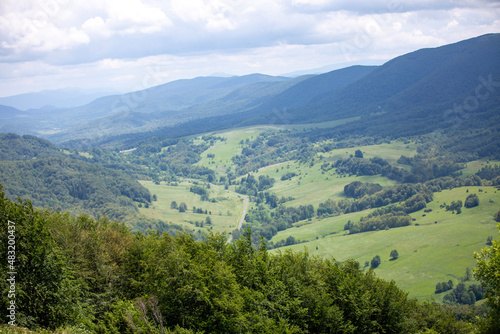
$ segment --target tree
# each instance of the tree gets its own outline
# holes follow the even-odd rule
[[[371,261],[371,268],[375,269],[376,268],[380,265],[381,261],[381,259],[379,255],[376,255]]]
[[[181,212],[185,212],[187,211],[187,207],[186,203],[182,202],[182,204],[181,202],[178,208],[180,213]]]
[[[479,252],[475,252],[474,256],[477,262],[477,266],[474,271],[474,275],[482,284],[486,291],[487,302],[491,308],[490,314],[489,325],[492,328],[500,328],[500,304],[500,238],[492,241],[491,247],[486,248]],[[497,226],[500,231],[500,223]]]
[[[488,236],[487,239],[486,244],[489,246],[493,245],[492,244],[492,238],[493,240],[492,236]]]
[[[172,210],[173,209],[178,209],[178,205],[176,201],[172,201],[170,206]]]
[[[500,209],[494,216],[495,221],[500,222]]]
[[[212,220],[211,217],[207,216],[205,220],[205,223],[209,225],[210,224],[212,224]]]
[[[390,254],[391,260],[396,260],[399,256],[398,251],[396,250],[392,250]]]
[[[477,195],[478,194],[471,194],[466,198],[464,206],[467,208],[471,208],[479,205],[479,199]]]
[[[362,151],[358,149],[358,150],[355,151],[355,157],[358,158],[363,158],[363,154]]]

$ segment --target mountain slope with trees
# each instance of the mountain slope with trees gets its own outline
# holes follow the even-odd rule
[[[499,121],[500,89],[500,69],[497,58],[500,51],[500,34],[490,34],[436,48],[419,50],[396,58],[379,67],[352,67],[309,78],[300,82],[250,109],[190,120],[185,123],[158,129],[147,133],[136,134],[137,138],[146,138],[150,136],[182,136],[231,128],[244,125],[269,124],[287,124],[319,122],[350,118],[357,115],[358,120],[332,130],[324,130],[325,136],[360,136],[364,135],[397,138],[440,131],[452,138],[458,133],[465,132],[466,137],[479,138],[483,130],[498,132],[497,128],[491,125]],[[121,138],[116,136],[112,140],[116,144],[120,143]],[[487,145],[489,139],[480,145]]]
[[[119,219],[127,223],[129,227],[139,229],[149,227],[166,228],[166,223],[150,222],[139,214],[135,202],[144,203],[151,203],[152,197],[149,191],[129,175],[120,171],[104,167],[100,164],[91,162],[74,152],[70,154],[65,153],[53,144],[43,139],[27,135],[21,137],[15,134],[0,134],[0,181],[5,188],[6,195],[13,199],[18,197],[30,199],[35,206],[42,207],[49,207],[55,210],[69,211],[74,214],[86,213],[95,217],[101,217],[106,216],[111,219]],[[141,228],[141,222],[145,225]]]

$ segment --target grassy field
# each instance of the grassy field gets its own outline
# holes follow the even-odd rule
[[[380,176],[344,177],[337,175],[334,170],[323,171],[320,166],[325,163],[330,163],[341,158],[347,158],[360,148],[367,159],[377,156],[387,160],[398,167],[409,168],[405,166],[401,166],[396,163],[401,155],[410,157],[416,155],[416,143],[404,143],[400,141],[395,141],[389,144],[385,144],[333,150],[326,153],[319,153],[313,164],[290,161],[261,168],[254,176],[267,175],[276,179],[275,186],[269,190],[281,196],[296,198],[286,205],[292,205],[311,204],[316,205],[330,198],[342,197],[344,185],[354,181],[378,183],[384,187],[396,184],[397,182]],[[261,132],[271,129],[275,129],[279,127],[265,126],[244,128],[217,133],[215,135],[226,138],[226,141],[218,141],[202,154],[202,159],[198,164],[212,169],[220,176],[225,175],[229,170],[234,171],[234,165],[231,160],[232,157],[241,153],[242,146],[239,142],[249,139],[255,139]],[[290,126],[286,127],[296,130],[309,128],[333,126],[339,122],[346,122],[346,120],[334,122]],[[289,180],[281,181],[281,177],[288,172],[292,172],[298,175]],[[207,157],[213,154],[214,158]]]
[[[191,230],[211,230],[215,232],[229,232],[236,229],[244,206],[244,199],[219,188],[211,187],[209,197],[217,200],[217,202],[202,201],[200,196],[189,191],[193,183],[188,181],[181,182],[177,186],[165,184],[163,181],[158,185],[150,181],[140,181],[152,194],[156,194],[157,198],[149,208],[139,208],[140,212],[149,218],[156,219],[160,219],[166,222],[171,222],[182,226]],[[186,203],[188,210],[181,213],[179,210],[171,208],[171,201],[176,201],[178,205],[182,202]],[[196,222],[200,223],[205,221],[207,216],[211,218],[212,225],[196,226]],[[193,213],[193,206],[211,212],[206,214]]]
[[[415,219],[414,225],[382,231],[369,232],[346,236],[342,228],[348,219],[356,223],[361,216],[368,215],[368,211],[315,221],[305,225],[279,232],[272,240],[277,241],[292,235],[297,239],[312,241],[287,247],[294,250],[308,250],[311,254],[341,260],[354,259],[363,264],[378,254],[382,259],[382,264],[375,270],[377,275],[385,279],[396,281],[401,288],[409,292],[410,296],[423,300],[433,298],[438,301],[442,299],[443,294],[435,295],[434,291],[436,283],[451,280],[456,284],[464,274],[467,267],[474,268],[475,264],[473,253],[485,247],[487,236],[497,237],[499,233],[492,215],[500,209],[500,192],[492,187],[469,187],[443,191],[434,195],[434,201],[428,204],[427,208],[433,211],[424,215],[423,210],[412,214]],[[465,201],[466,196],[471,193],[479,194],[480,204],[477,208],[464,209],[460,215],[455,214],[440,208],[441,204],[459,200]],[[389,262],[389,254],[394,248],[399,252],[399,259]],[[285,247],[275,251],[283,251]]]
[[[334,127],[343,124],[360,119],[357,117],[321,123],[302,124],[290,125],[271,125],[246,127],[233,130],[224,131],[213,133],[217,136],[225,138],[225,141],[218,141],[211,147],[202,154],[202,160],[196,164],[215,170],[218,176],[226,175],[229,167],[233,172],[235,167],[230,159],[236,155],[241,154],[242,147],[239,142],[254,139],[262,132],[272,130],[284,130],[301,131],[305,129]],[[215,154],[215,158],[207,158],[211,154]],[[197,136],[195,140],[200,140],[201,136]]]
[[[345,185],[354,181],[377,183],[384,187],[397,184],[397,182],[379,175],[373,176],[341,176],[337,175],[334,169],[327,171],[323,171],[320,166],[326,163],[330,163],[341,158],[347,158],[351,155],[354,155],[355,150],[360,149],[364,152],[364,157],[368,159],[376,156],[385,159],[398,166],[396,162],[402,154],[409,157],[416,155],[416,144],[405,144],[402,142],[394,142],[389,144],[366,146],[337,150],[333,150],[327,153],[319,153],[312,166],[308,163],[302,163],[290,161],[261,168],[254,176],[265,175],[275,178],[276,182],[274,187],[269,190],[281,196],[289,197],[290,196],[296,199],[286,204],[290,206],[297,206],[303,204],[311,204],[316,205],[327,200],[329,198],[336,198],[343,197],[343,190]],[[298,175],[290,179],[282,181],[281,177],[287,173],[294,173]]]
[[[483,159],[479,160],[473,161],[467,163],[467,167],[461,170],[461,171],[464,176],[468,176],[473,175],[483,168],[489,165],[489,166],[500,165],[500,161],[499,161]]]
[[[260,175],[267,175],[276,179],[275,185],[269,190],[280,196],[291,197],[296,199],[287,203],[287,206],[296,206],[306,204],[311,204],[316,205],[327,200],[329,198],[336,198],[343,197],[343,190],[345,185],[351,182],[356,181],[378,183],[384,187],[398,183],[381,176],[347,176],[345,177],[339,176],[332,170],[325,172],[321,169],[321,163],[318,158],[318,162],[312,166],[308,164],[301,164],[297,162],[287,162],[261,168],[258,173],[253,174],[257,177]],[[287,173],[294,173],[298,175],[290,179],[282,181],[281,177]]]

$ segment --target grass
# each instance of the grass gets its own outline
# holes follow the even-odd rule
[[[486,247],[486,240],[488,236],[498,237],[498,231],[492,215],[500,208],[500,194],[494,187],[465,187],[435,193],[433,201],[426,206],[433,211],[424,215],[423,210],[412,214],[415,219],[414,225],[382,231],[369,232],[352,235],[344,235],[343,226],[348,220],[357,221],[362,216],[367,215],[369,211],[314,221],[310,224],[279,232],[272,240],[277,241],[292,235],[297,239],[312,241],[287,247],[293,250],[302,250],[306,247],[311,254],[336,259],[341,261],[352,258],[363,264],[379,254],[383,262],[375,271],[378,276],[384,279],[396,281],[401,288],[409,292],[409,296],[422,300],[434,298],[439,301],[444,294],[434,295],[435,285],[439,282],[451,280],[456,284],[464,274],[467,267],[472,269],[475,265],[474,252]],[[471,193],[476,193],[480,200],[480,206],[469,209],[464,208],[459,216],[439,207],[442,203],[460,200],[465,201],[466,196]],[[399,259],[389,262],[389,254],[394,248],[399,252]]]
[[[244,200],[238,196],[219,188],[211,187],[209,198],[218,199],[216,203],[206,201],[202,201],[200,196],[189,191],[193,183],[189,181],[183,181],[176,186],[166,184],[162,182],[158,185],[150,181],[140,181],[152,194],[156,194],[157,200],[148,208],[139,208],[140,212],[149,218],[158,219],[180,225],[184,228],[191,230],[195,229],[208,230],[221,233],[224,232],[228,233],[237,228],[240,216],[244,206]],[[188,210],[182,213],[170,206],[172,201],[176,201],[178,205],[182,202],[186,203]],[[204,222],[208,215],[211,219],[213,224],[209,225],[204,224],[204,227],[196,226],[196,222]],[[193,213],[193,206],[211,212],[211,214],[203,214]]]
[[[292,197],[296,199],[286,204],[292,206],[297,206],[303,204],[311,204],[316,205],[330,198],[343,197],[343,189],[346,184],[355,181],[378,183],[384,187],[394,185],[398,182],[380,176],[344,177],[337,175],[334,170],[323,171],[320,166],[325,163],[330,163],[341,158],[347,158],[358,149],[363,150],[366,160],[376,156],[389,161],[393,165],[407,169],[409,167],[396,164],[401,154],[410,157],[416,155],[416,144],[399,141],[391,142],[393,143],[332,150],[326,153],[318,153],[312,166],[308,163],[302,163],[291,161],[273,165],[262,168],[254,174],[257,179],[259,175],[267,175],[276,179],[275,186],[269,190],[278,195],[288,197]],[[229,171],[235,171],[235,166],[231,160],[232,157],[241,153],[242,146],[239,142],[249,139],[255,139],[261,132],[271,129],[285,128],[299,131],[305,129],[325,127],[331,127],[354,119],[349,119],[325,123],[275,127],[271,126],[259,126],[219,132],[213,134],[226,138],[226,141],[218,141],[202,154],[202,159],[198,164],[214,170],[218,176],[223,176]],[[281,181],[281,177],[288,172],[292,172],[298,175],[287,181]],[[213,154],[215,158],[208,158]]]
[[[394,165],[398,166],[397,161],[402,154],[410,157],[416,155],[416,145],[396,141],[389,144],[385,144],[333,150],[326,153],[318,153],[318,157],[314,159],[314,164],[294,162],[292,161],[281,163],[261,168],[254,176],[265,175],[275,178],[276,182],[274,187],[269,190],[278,195],[288,197],[293,197],[296,199],[286,203],[290,206],[297,206],[303,204],[311,204],[316,205],[327,200],[329,198],[339,198],[343,197],[343,190],[345,185],[351,182],[356,181],[375,183],[379,183],[383,187],[395,185],[397,182],[379,175],[371,176],[341,176],[337,175],[334,169],[327,171],[321,170],[321,165],[325,163],[330,163],[341,158],[347,158],[354,153],[357,149],[361,149],[364,153],[365,160],[377,156],[389,161]],[[280,178],[288,172],[298,174],[291,179],[283,181]]]
[[[351,182],[356,181],[378,183],[383,186],[395,185],[397,182],[381,176],[352,176],[342,177],[337,175],[334,170],[324,172],[321,169],[321,161],[317,158],[317,163],[312,166],[308,164],[301,164],[297,162],[286,162],[262,168],[258,172],[254,174],[256,178],[260,175],[267,175],[276,179],[275,185],[269,190],[280,196],[291,197],[295,198],[293,201],[287,202],[286,206],[296,206],[306,204],[311,204],[316,205],[327,200],[329,198],[338,198],[343,197],[343,190],[345,185]],[[280,177],[290,172],[298,175],[288,180],[282,181]]]
[[[227,139],[224,141],[218,141],[206,151],[201,154],[202,158],[197,164],[214,170],[219,177],[227,174],[227,169],[234,171],[235,167],[231,159],[235,155],[241,154],[242,147],[239,142],[257,138],[260,133],[271,130],[284,130],[301,131],[313,128],[326,128],[333,127],[357,120],[359,117],[345,119],[321,123],[286,125],[274,125],[254,126],[241,128],[218,132],[209,133]],[[205,134],[196,137],[195,144]],[[208,158],[208,154],[215,154],[215,158]]]
[[[463,176],[470,176],[475,174],[480,170],[488,165],[492,167],[496,164],[496,165],[500,165],[500,161],[493,161],[486,159],[482,159],[480,160],[472,161],[467,163],[467,167],[461,170]]]

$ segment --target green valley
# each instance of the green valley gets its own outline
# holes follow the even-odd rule
[[[352,66],[321,74],[292,77],[257,74],[227,77],[201,77],[178,80],[123,95],[104,96],[84,106],[21,111],[0,105],[2,120],[0,139],[0,250],[11,257],[0,266],[0,318],[10,317],[8,294],[15,284],[18,322],[23,328],[60,333],[416,333],[496,333],[500,311],[500,107],[499,34],[488,34],[453,44],[419,50],[395,58],[379,66]],[[8,283],[15,273],[16,283]]]

